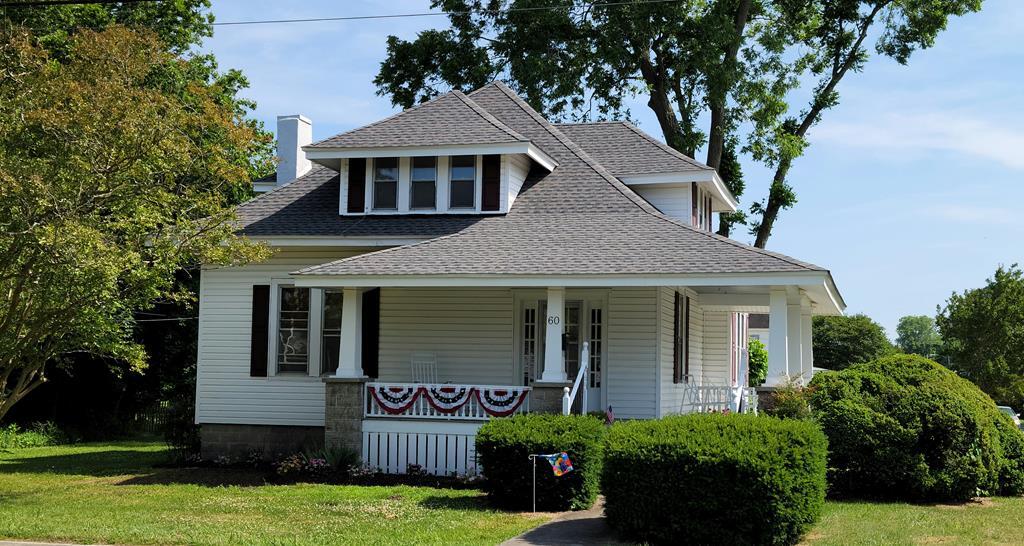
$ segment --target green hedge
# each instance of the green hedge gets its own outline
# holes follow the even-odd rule
[[[1024,487],[1024,436],[996,407],[993,401],[972,383],[934,362],[916,355],[894,355],[839,371],[817,374],[811,384],[811,406],[830,442],[829,467],[831,493],[843,496],[908,499],[922,501],[966,500],[981,494],[1019,494]]]
[[[494,419],[482,426],[476,435],[476,451],[485,479],[483,487],[493,503],[504,508],[530,509],[532,501],[532,467],[528,455],[567,452],[574,467],[573,471],[559,477],[554,476],[550,466],[545,460],[537,460],[537,509],[547,511],[581,510],[591,507],[597,498],[602,459],[602,439],[605,429],[602,421],[596,417],[575,415],[524,414],[504,419]]]
[[[656,544],[685,542],[696,544],[794,544],[819,517],[824,503],[827,441],[813,422],[748,415],[693,414],[652,421],[638,421],[615,424],[606,438],[602,490],[605,496],[605,512],[610,524],[628,538]]]

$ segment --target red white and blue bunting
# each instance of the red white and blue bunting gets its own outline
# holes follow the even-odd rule
[[[487,388],[475,388],[478,401],[485,412],[494,417],[503,417],[513,414],[523,403],[527,396],[528,390],[524,388],[515,389],[513,388],[502,387],[493,389]]]
[[[470,401],[475,389],[471,387],[454,385],[432,385],[421,388],[424,394],[425,394],[428,402],[434,409],[442,413],[449,414],[454,413]]]
[[[389,414],[395,415],[404,413],[415,403],[422,391],[420,387],[406,386],[391,386],[384,385],[372,387],[370,390],[372,395],[380,407]]]

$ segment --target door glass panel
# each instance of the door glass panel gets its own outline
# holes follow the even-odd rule
[[[523,321],[521,357],[523,376],[523,385],[529,386],[536,377],[538,354],[538,326],[537,322],[538,308],[528,306],[523,309]]]
[[[574,380],[579,370],[580,342],[580,316],[581,306],[580,302],[566,302],[564,317],[564,328],[563,333],[565,337],[565,343],[563,344],[564,358],[566,366],[566,371],[570,380]]]
[[[601,388],[601,359],[603,339],[603,313],[601,308],[595,307],[590,310],[589,363],[589,386],[592,388]]]

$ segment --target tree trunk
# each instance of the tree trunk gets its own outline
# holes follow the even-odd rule
[[[792,163],[792,159],[783,159],[777,168],[769,192],[768,200],[761,220],[756,231],[756,236],[754,246],[758,248],[764,249],[771,234],[774,223],[777,218],[782,206],[783,196],[785,192],[785,181]]]
[[[734,39],[725,50],[723,56],[723,66],[724,80],[719,88],[711,96],[710,114],[711,116],[706,164],[715,169],[719,168],[724,147],[726,118],[726,105],[728,93],[734,82],[732,71],[735,67],[736,60],[740,46],[743,40],[743,34],[750,10],[752,0],[741,0],[737,8],[734,19]]]

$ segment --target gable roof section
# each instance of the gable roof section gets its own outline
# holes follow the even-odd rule
[[[649,174],[696,171],[713,171],[712,168],[689,157],[664,144],[628,122],[620,121],[568,124],[557,124],[557,128],[575,142],[612,174],[618,177]]]
[[[471,99],[510,127],[527,137],[560,163],[554,171],[526,185],[506,216],[484,218],[459,232],[423,242],[345,259],[298,271],[300,275],[567,275],[741,273],[825,271],[819,267],[750,246],[683,224],[663,215],[593,160],[586,152],[526,104],[505,85],[496,82],[471,93]]]
[[[308,146],[307,149],[352,148],[379,148],[413,146],[435,146],[497,144],[528,142],[526,138],[504,124],[459,91],[453,91],[374,123],[336,135]]]

